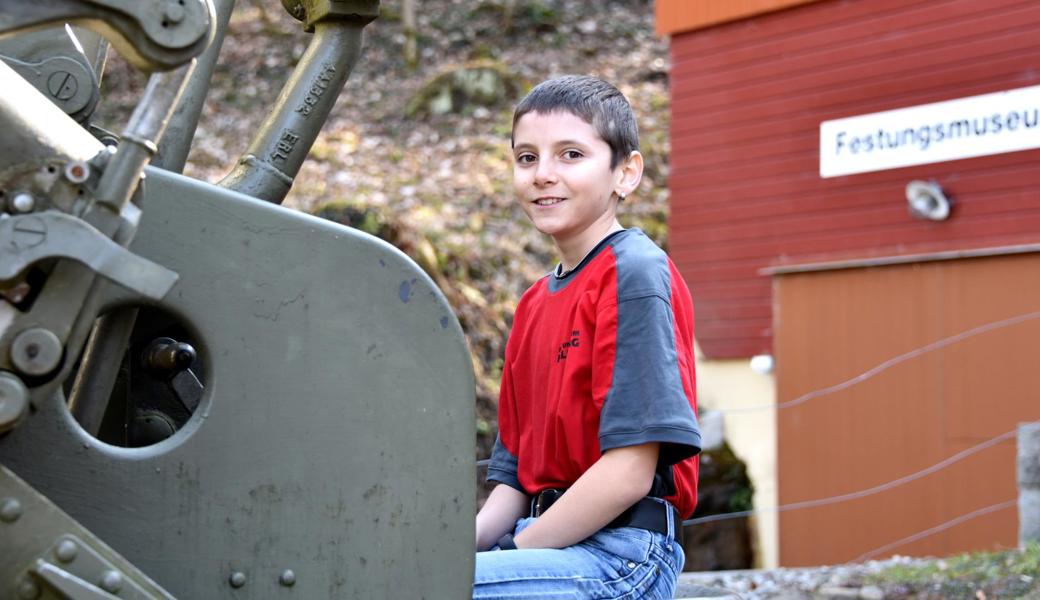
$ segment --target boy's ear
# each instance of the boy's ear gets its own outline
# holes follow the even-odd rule
[[[630,195],[638,186],[641,180],[644,166],[643,159],[641,153],[637,151],[632,151],[626,160],[617,166],[618,176],[618,180],[615,186],[615,192],[618,196],[622,197]]]

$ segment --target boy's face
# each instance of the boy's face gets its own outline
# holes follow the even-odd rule
[[[617,202],[614,193],[622,182],[624,167],[610,168],[611,150],[592,125],[570,112],[555,111],[550,113],[528,112],[518,120],[514,129],[514,191],[522,208],[538,230],[551,236],[562,250],[572,249],[584,253],[592,249],[614,226]]]

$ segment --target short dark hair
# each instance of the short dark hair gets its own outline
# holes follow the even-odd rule
[[[556,111],[567,111],[581,118],[594,127],[599,135],[611,148],[611,169],[615,168],[633,152],[639,149],[638,127],[632,109],[624,95],[614,86],[598,78],[580,75],[564,75],[543,82],[534,87],[515,109],[512,124],[514,132],[518,119],[531,112],[546,114]],[[511,133],[511,144],[515,143]]]

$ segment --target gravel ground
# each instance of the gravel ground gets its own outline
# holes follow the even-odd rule
[[[878,587],[859,583],[867,576],[896,565],[924,564],[926,560],[900,556],[896,556],[889,559],[855,564],[806,568],[783,568],[777,569],[682,573],[675,595],[676,599],[697,598],[740,598],[744,600],[808,600],[845,598],[849,599],[880,600],[891,596]]]

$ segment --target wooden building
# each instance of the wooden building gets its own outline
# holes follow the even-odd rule
[[[891,554],[938,555],[1017,544],[1014,438],[1006,437],[934,472],[902,484],[900,480],[1013,430],[1018,422],[1040,420],[1040,149],[1040,101],[1040,3],[1018,0],[656,0],[658,31],[671,36],[671,190],[670,253],[694,292],[699,347],[708,359],[733,359],[768,353],[776,357],[777,501],[782,505],[831,497],[856,496],[820,506],[784,511],[779,515],[779,564],[823,564]],[[937,186],[950,202],[948,217],[935,220],[912,216],[907,198],[910,185]],[[921,126],[854,130],[859,122],[906,118],[914,106]],[[835,171],[820,161],[831,154],[848,161]],[[1015,137],[1013,152],[999,147],[1003,137]],[[825,122],[843,130],[830,138]],[[969,111],[962,117],[947,117],[951,109]],[[949,150],[948,160],[928,159]]]

